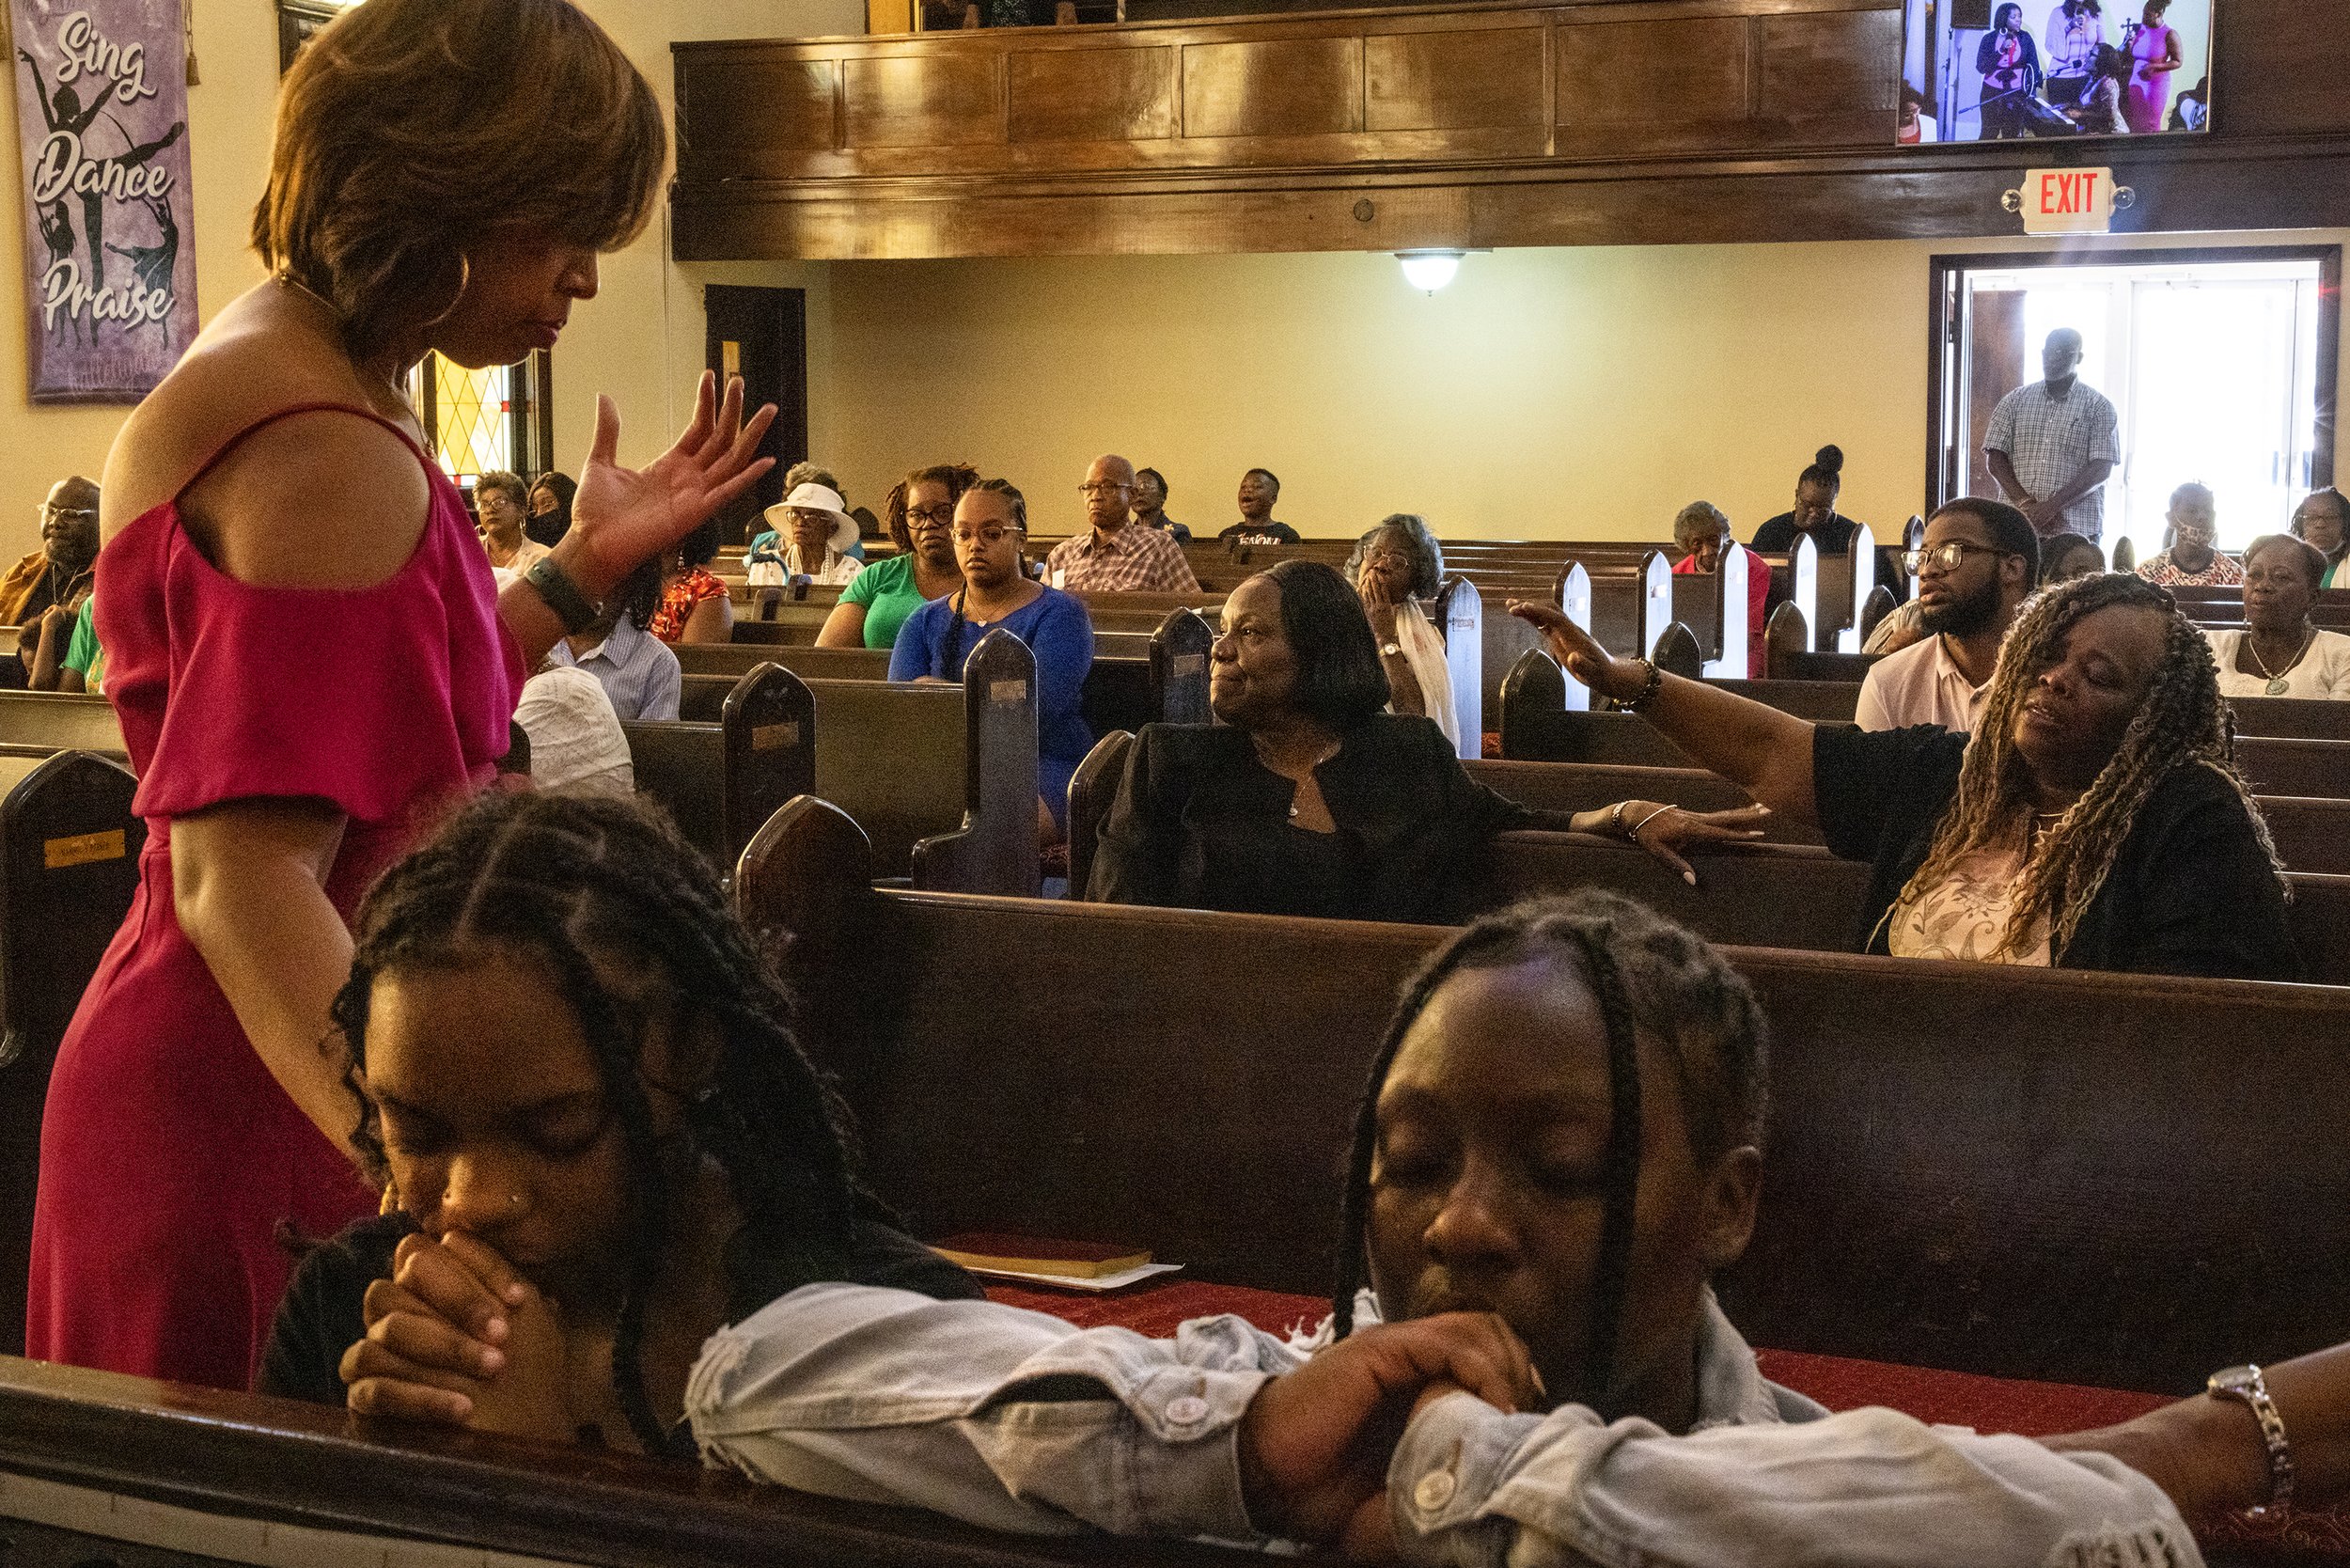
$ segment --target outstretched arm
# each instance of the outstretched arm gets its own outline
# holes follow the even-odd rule
[[[1804,825],[1816,824],[1812,758],[1813,724],[1701,682],[1664,674],[1655,696],[1641,710],[1641,716],[1705,767],[1739,784],[1772,812]],[[1646,687],[1652,667],[1645,660],[1616,659],[1555,606],[1512,600],[1509,611],[1543,630],[1552,654],[1595,693],[1619,699],[1634,698]]]

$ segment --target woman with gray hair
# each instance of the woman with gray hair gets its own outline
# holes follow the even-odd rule
[[[1672,568],[1676,575],[1719,572],[1723,555],[1731,541],[1731,524],[1725,513],[1709,502],[1701,500],[1689,503],[1676,516],[1673,528],[1674,547],[1684,552],[1684,558]],[[1747,581],[1748,678],[1760,679],[1764,671],[1766,607],[1771,573],[1760,559],[1750,561]]]
[[[1360,595],[1391,690],[1390,712],[1432,718],[1458,752],[1460,738],[1444,638],[1414,601],[1435,597],[1443,575],[1441,547],[1422,516],[1394,513],[1361,537],[1346,566],[1346,577]]]

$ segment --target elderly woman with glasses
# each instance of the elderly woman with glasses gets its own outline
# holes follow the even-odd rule
[[[892,681],[934,681],[960,683],[970,651],[994,629],[1009,630],[1030,649],[1036,659],[1040,763],[1040,839],[1043,844],[1059,841],[1071,777],[1094,740],[1081,712],[1082,692],[1093,660],[1094,641],[1089,613],[1076,596],[1034,581],[1025,572],[1026,506],[1023,494],[1006,479],[977,480],[956,503],[951,538],[964,585],[949,597],[926,603],[906,619],[895,644],[888,675]]]
[[[964,585],[951,534],[956,503],[979,477],[966,464],[935,464],[913,471],[888,493],[885,505],[886,529],[897,549],[895,555],[871,562],[851,581],[815,639],[818,647],[891,649],[905,620],[925,604],[944,598]]]
[[[2171,546],[2138,567],[2138,575],[2159,587],[2240,585],[2245,579],[2237,561],[2214,548],[2217,533],[2213,493],[2204,485],[2191,481],[2178,487],[2171,494],[2168,514],[2171,537]]]
[[[1719,509],[1701,499],[1684,508],[1676,516],[1673,526],[1674,541],[1684,557],[1672,569],[1677,575],[1718,572],[1721,560],[1731,537],[1730,520]],[[1771,572],[1761,561],[1750,562],[1747,579],[1748,676],[1759,680],[1764,672],[1765,632]]]
[[[2317,628],[2311,615],[2326,565],[2322,555],[2307,541],[2288,535],[2269,535],[2254,540],[2243,555],[2245,627],[2205,630],[2217,666],[2221,694],[2230,698],[2266,696],[2326,699],[2350,699],[2350,635]]]
[[[1360,597],[1390,690],[1389,712],[1431,718],[1458,751],[1460,737],[1444,637],[1415,601],[1433,599],[1438,591],[1443,572],[1441,548],[1423,518],[1414,514],[1392,514],[1359,540],[1345,571]]]

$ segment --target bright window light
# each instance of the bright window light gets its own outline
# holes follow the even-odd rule
[[[1456,250],[1429,250],[1397,253],[1405,277],[1412,287],[1431,294],[1451,282],[1459,268],[1464,253]]]

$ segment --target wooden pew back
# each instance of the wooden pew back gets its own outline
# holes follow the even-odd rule
[[[128,755],[113,705],[102,696],[22,691],[0,691],[0,744],[38,748],[42,751],[80,750],[120,760]]]
[[[964,808],[960,827],[916,842],[910,857],[914,886],[1034,897],[1041,888],[1037,807],[1039,792],[1039,703],[1035,657],[1026,645],[1010,631],[998,628],[980,639],[966,660],[963,693],[965,743]]]
[[[1724,1287],[1734,1315],[1759,1343],[2005,1375],[2185,1391],[2231,1357],[2285,1355],[2340,1338],[2339,1303],[2350,1288],[2350,1175],[2330,1123],[2350,1083],[2350,996],[2322,988],[2043,972],[1739,949],[1728,955],[1757,987],[1774,1027],[1774,1105],[1762,1231]],[[840,1073],[880,1187],[925,1234],[982,1226],[1138,1244],[1215,1278],[1305,1293],[1327,1288],[1340,1148],[1395,987],[1445,936],[1437,930],[849,889],[834,911],[837,939],[892,956],[899,980],[885,998],[836,982],[809,1011],[811,1046]],[[1021,953],[1023,984],[971,997],[957,967],[975,950]],[[2290,1096],[2245,1096],[2242,1082],[2294,1085]]]
[[[0,1356],[22,1349],[31,1222],[42,1108],[56,1050],[79,999],[132,905],[147,827],[131,810],[137,781],[124,767],[86,752],[39,754],[27,750],[0,758]]]

